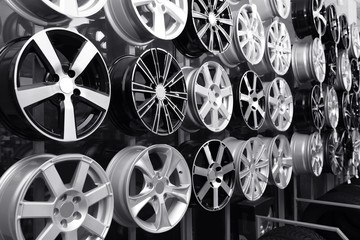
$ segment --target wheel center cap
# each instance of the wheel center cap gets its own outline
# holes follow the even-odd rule
[[[67,202],[63,204],[60,210],[60,213],[63,218],[67,218],[71,216],[73,213],[75,208],[73,204],[71,202]]]
[[[156,185],[155,189],[158,194],[164,193],[163,192],[165,188],[165,184],[162,182],[158,182]]]
[[[211,26],[215,26],[217,21],[216,18],[215,14],[213,13],[215,12],[210,12],[209,15],[208,19]]]
[[[160,86],[159,84],[156,88],[156,95],[159,100],[164,100],[166,95],[166,91],[164,86],[160,84]]]
[[[74,89],[74,85],[71,79],[69,78],[65,78],[61,79],[59,83],[61,91],[66,94],[72,93]]]
[[[211,169],[208,174],[208,177],[210,181],[212,181],[216,179],[216,175],[214,171]]]

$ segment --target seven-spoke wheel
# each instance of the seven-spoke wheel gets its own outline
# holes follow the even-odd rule
[[[334,129],[337,127],[339,120],[339,103],[336,91],[333,87],[327,87],[324,92],[325,106],[324,110],[325,120],[325,125]]]
[[[68,154],[59,156],[47,155],[37,155],[22,159],[7,170],[0,180],[0,199],[2,203],[0,207],[0,212],[3,217],[0,221],[0,237],[5,238],[22,240],[27,239],[45,239],[54,240],[59,238],[75,240],[80,239],[104,239],[109,229],[114,209],[114,202],[112,188],[105,171],[93,160],[83,155],[75,154]]]
[[[229,202],[234,191],[236,175],[235,170],[235,164],[232,156],[229,150],[225,144],[218,140],[211,140],[203,144],[200,144],[192,141],[186,142],[179,147],[180,150],[183,156],[185,156],[192,171],[192,183],[194,196],[198,203],[205,209],[209,211],[217,211],[223,209]]]
[[[140,57],[127,56],[117,59],[113,64],[110,70],[110,75],[113,82],[113,91],[117,93],[111,99],[110,115],[112,120],[121,130],[130,135],[137,135],[145,133],[147,129],[155,134],[164,136],[174,133],[180,126],[185,116],[187,101],[187,94],[186,85],[183,73],[175,58],[169,53],[164,50],[157,48],[151,48],[143,53]]]
[[[291,149],[293,161],[293,168],[294,174],[298,175],[305,174],[311,174],[315,176],[319,176],[322,172],[323,166],[323,151],[324,151],[322,142],[320,134],[317,132],[312,133],[314,134],[309,135],[297,133],[294,133],[291,140]]]
[[[4,77],[0,84],[1,95],[5,98],[0,102],[0,114],[2,122],[17,134],[26,138],[38,140],[46,137],[54,140],[67,142],[83,139],[95,131],[101,124],[107,112],[110,102],[110,82],[106,65],[101,55],[95,46],[83,36],[71,31],[59,28],[52,28],[40,32],[34,35],[29,39],[20,38],[9,43],[3,48],[0,54],[0,74]]]
[[[114,219],[120,224],[127,227],[133,227],[138,226],[147,231],[153,233],[159,233],[167,231],[171,229],[180,222],[188,207],[191,195],[191,178],[189,168],[185,160],[177,150],[167,145],[155,145],[148,148],[140,146],[127,147],[116,154],[108,166],[106,171],[109,177],[114,190],[115,209],[114,214]]]
[[[323,171],[327,173],[331,173],[335,175],[339,175],[343,171],[343,167],[344,155],[342,142],[340,142],[340,138],[336,130],[337,129],[333,129],[328,132],[324,133],[322,139],[323,139],[324,151],[324,164]]]
[[[230,121],[233,110],[233,96],[232,87],[228,75],[221,65],[215,62],[205,62],[200,68],[195,68],[187,67],[183,68],[188,90],[189,106],[186,111],[186,116],[182,125],[182,126],[186,131],[193,132],[202,128],[206,128],[214,132],[219,132],[224,130]]]

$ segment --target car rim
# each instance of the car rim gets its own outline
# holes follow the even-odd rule
[[[12,100],[11,105],[7,102],[0,103],[0,110],[3,122],[18,134],[31,139],[44,139],[44,137],[66,142],[79,140],[85,138],[95,131],[104,119],[110,103],[110,82],[105,62],[94,45],[79,34],[65,29],[55,28],[39,32],[29,39],[20,39],[10,43],[3,50],[0,57],[3,64],[10,64],[8,59],[14,59],[15,65],[12,72],[8,72],[10,65],[7,65],[7,69],[3,69],[8,77],[2,84],[3,95]],[[39,108],[43,108],[45,112],[42,116],[35,115]],[[14,111],[10,106],[16,109],[16,119],[14,119]],[[63,39],[62,43],[54,41],[59,38]],[[13,88],[14,94],[9,93],[9,88]],[[49,117],[43,119],[44,115]]]
[[[267,151],[269,157],[270,165],[271,180],[278,188],[282,189],[286,188],[290,181],[291,180],[293,164],[292,156],[291,155],[290,144],[287,138],[283,135],[279,135],[273,138],[265,138],[263,139],[266,145]]]
[[[185,129],[194,130],[194,123],[201,128],[205,127],[214,132],[219,132],[225,129],[231,119],[233,108],[233,96],[231,83],[227,73],[219,63],[209,61],[203,64],[200,68],[192,70],[187,75],[185,72],[185,77],[187,82],[187,86],[189,90],[189,104],[191,107],[187,108],[187,111],[183,126]]]
[[[349,91],[351,90],[352,82],[351,70],[351,66],[348,54],[346,50],[341,50],[337,59],[337,79],[336,79],[334,87],[338,90],[342,90]]]
[[[336,45],[334,44],[326,44],[325,47],[326,67],[325,81],[328,85],[333,86],[334,86],[337,76],[337,69],[336,71],[337,65],[337,52]]]
[[[235,164],[232,156],[229,150],[225,144],[218,140],[211,140],[203,144],[198,144],[193,142],[189,142],[180,147],[183,156],[191,156],[187,158],[188,162],[192,169],[192,183],[194,195],[198,203],[205,209],[209,211],[217,211],[223,209],[229,202],[234,191],[236,174],[235,173]]]
[[[329,127],[333,128],[334,129],[337,127],[339,119],[339,104],[337,94],[334,88],[326,88],[325,95],[325,124]]]
[[[350,94],[346,92],[344,92],[339,94],[338,98],[341,99],[340,111],[342,114],[342,115],[339,120],[339,126],[346,129],[347,131],[351,130],[352,122],[352,116],[351,103]]]
[[[350,47],[350,43],[349,28],[347,19],[346,15],[340,15],[339,17],[340,35],[340,39],[339,46],[338,44],[339,49],[347,49]]]
[[[240,83],[238,91],[239,91],[239,97],[240,109],[242,118],[245,122],[248,127],[253,130],[257,130],[261,128],[265,120],[265,95],[262,82],[255,72],[251,71],[247,71],[242,77]]]
[[[296,79],[301,82],[306,82],[310,80],[315,80],[319,82],[323,82],[325,78],[326,66],[325,51],[320,39],[316,38],[311,42],[302,42],[294,43],[292,53],[292,58],[291,63],[292,61],[293,72]],[[306,52],[306,54],[303,53]]]
[[[167,145],[155,145],[148,148],[139,146],[129,147],[122,150],[113,158],[107,168],[107,173],[114,189],[115,206],[114,219],[123,226],[132,227],[137,225],[146,231],[153,233],[159,233],[167,231],[171,229],[181,220],[187,209],[190,201],[191,191],[191,178],[189,169],[187,163],[178,151]]]
[[[320,87],[316,86],[313,89],[311,97],[311,104],[312,114],[314,122],[315,127],[320,130],[324,125],[325,119],[324,113],[325,109],[324,99],[321,92]]]
[[[147,129],[155,134],[164,136],[174,133],[180,126],[185,116],[187,101],[187,92],[185,80],[182,70],[173,56],[164,50],[157,48],[153,48],[146,51],[138,58],[129,56],[120,58],[112,65],[110,72],[111,77],[113,81],[114,92],[122,92],[112,98],[111,115],[113,121],[117,126],[133,135],[144,133]]]
[[[287,83],[284,79],[278,77],[274,79],[271,83],[265,83],[266,102],[267,108],[266,123],[268,123],[263,125],[263,129],[266,125],[266,131],[271,125],[270,129],[274,129],[282,132],[286,131],[290,126],[292,122],[294,108],[293,110],[293,99],[290,88]]]
[[[333,130],[332,130],[328,133],[324,134],[323,138],[324,148],[325,146],[324,157],[324,171],[329,172],[335,175],[339,175],[342,172],[343,168],[343,153],[344,155],[342,144],[338,135],[335,129]]]
[[[338,44],[340,40],[340,29],[337,14],[336,10],[335,5],[331,4],[326,8],[327,18],[327,23],[325,35],[323,36],[322,40],[328,43],[333,43]]]
[[[359,31],[358,27],[356,23],[352,23],[350,27],[350,49],[349,53],[350,57],[359,58],[360,54],[360,38]]]
[[[350,93],[349,96],[350,100],[350,104],[351,118],[352,118],[351,123],[351,127],[355,129],[358,129],[359,127],[360,109],[359,97],[358,94],[354,93]]]
[[[296,175],[307,174],[312,174],[315,176],[320,176],[323,166],[323,147],[320,134],[317,132],[310,135],[294,133],[291,140],[291,149],[294,166],[293,167],[294,172]]]
[[[323,36],[326,30],[327,21],[325,17],[326,12],[324,2],[323,0],[314,0],[313,3],[313,14],[314,22],[317,33],[321,36]]]
[[[39,232],[31,232],[34,238],[41,239],[55,239],[60,235],[65,239],[91,238],[89,237],[105,238],[112,219],[114,205],[111,185],[103,169],[93,160],[83,155],[75,154],[69,154],[56,157],[52,155],[38,155],[21,160],[11,167],[0,180],[1,184],[0,197],[3,203],[0,212],[5,216],[9,216],[13,221],[4,220],[1,225],[1,237],[7,236],[13,239],[24,239],[30,232],[23,233],[24,229],[43,229]],[[69,167],[75,169],[72,177],[65,181],[64,175],[69,174]],[[36,196],[37,191],[41,194]],[[24,176],[24,178],[17,177]]]
[[[55,2],[51,0],[42,0],[42,3],[45,4],[53,10],[70,18],[88,17],[93,15],[99,12],[104,6],[106,2],[106,0],[94,0],[88,1],[90,0],[84,1],[70,0],[60,0]]]
[[[360,89],[360,77],[359,64],[357,59],[353,58],[350,63],[351,65],[352,84],[352,90],[354,93],[358,93]]]

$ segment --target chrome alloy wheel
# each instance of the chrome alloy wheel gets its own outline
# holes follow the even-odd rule
[[[0,57],[1,66],[0,74],[6,76],[0,84],[1,94],[6,100],[0,102],[0,113],[1,119],[5,125],[19,135],[29,139],[41,140],[45,138],[66,142],[81,140],[93,133],[101,124],[108,110],[110,102],[110,81],[105,62],[97,49],[88,39],[77,33],[62,28],[51,28],[39,32],[28,39],[23,38],[12,41],[1,50]],[[43,110],[43,114],[36,113]]]
[[[356,23],[354,23],[350,25],[350,46],[349,50],[350,49],[349,53],[350,57],[357,58],[359,58],[360,56],[360,40],[359,29]]]
[[[104,8],[108,21],[116,33],[124,40],[133,45],[144,45],[148,44],[156,38],[164,40],[170,40],[176,38],[182,32],[185,27],[188,15],[188,0],[179,0],[175,1],[167,0],[108,0]]]
[[[270,182],[274,184],[281,189],[285,189],[288,185],[291,179],[292,174],[293,162],[290,146],[289,140],[283,135],[278,135],[273,138],[262,138],[262,139],[266,145],[266,153],[268,154],[270,165]]]
[[[335,5],[333,4],[331,4],[327,6],[326,10],[327,20],[326,31],[323,37],[322,36],[322,41],[326,44],[328,43],[333,45],[334,44],[338,44],[340,40],[340,29],[339,22],[337,14]]]
[[[291,64],[291,43],[289,34],[285,24],[281,22],[276,19],[267,27],[266,32],[266,41],[265,54],[259,64],[253,65],[249,64],[249,68],[253,69],[257,74],[261,75],[266,74],[270,71],[274,72],[279,75],[283,75],[286,74]]]
[[[323,166],[323,150],[324,152],[323,146],[319,132],[315,132],[310,135],[302,134],[298,133],[294,133],[291,140],[291,149],[293,161],[293,168],[294,174],[298,175],[307,174],[311,174],[315,176],[320,176],[322,172]]]
[[[350,91],[352,86],[351,65],[350,63],[349,56],[346,50],[340,50],[338,55],[336,67],[337,71],[337,77],[334,85],[335,89],[339,91],[344,90],[349,92]]]
[[[109,180],[101,166],[88,157],[78,154],[68,154],[59,156],[49,155],[37,155],[20,160],[7,170],[0,180],[0,198],[2,203],[0,207],[0,214],[7,217],[2,218],[0,226],[0,237],[5,238],[23,240],[32,235],[32,239],[56,239],[60,236],[64,239],[104,239],[109,229],[112,219],[114,204],[112,189]],[[39,229],[38,233],[35,229]]]
[[[259,13],[263,21],[268,20],[274,17],[280,17],[283,19],[287,19],[290,13],[291,8],[291,4],[290,0],[252,0],[252,3],[256,5]]]
[[[233,95],[231,83],[227,73],[221,65],[215,62],[210,61],[205,63],[199,68],[183,68],[188,90],[188,94],[189,100],[185,118],[181,127],[187,131],[192,132],[202,128],[206,128],[214,132],[219,132],[225,129],[231,118],[233,110]]]
[[[208,211],[218,211],[224,208],[229,202],[234,191],[236,177],[235,168],[235,164],[231,153],[227,147],[222,141],[216,140],[210,140],[203,144],[192,141],[186,142],[179,147],[180,151],[186,158],[192,172],[192,185],[194,197],[203,208]]]
[[[325,125],[334,129],[337,127],[339,120],[339,103],[336,91],[333,87],[327,87],[325,91],[324,90],[325,107],[324,111],[325,119]]]
[[[291,125],[294,113],[293,99],[290,87],[287,83],[283,78],[277,77],[272,82],[268,83],[268,82],[264,83],[266,104],[266,113],[265,122],[260,129],[260,131],[268,131],[266,130],[284,132],[288,130]]]
[[[158,135],[165,136],[174,133],[180,126],[185,116],[187,101],[187,90],[184,76],[182,70],[173,56],[164,50],[157,48],[151,48],[146,51],[139,57],[127,56],[117,59],[113,64],[110,70],[110,75],[113,81],[113,91],[119,93],[112,97],[110,111],[110,116],[115,125],[129,135],[135,135],[144,134],[147,130]]]
[[[234,33],[232,43],[228,49],[222,54],[220,56],[221,61],[228,67],[233,67],[246,60],[250,64],[258,64],[263,57],[265,50],[265,34],[263,25],[255,4],[244,4],[236,14],[236,18],[234,20],[234,26],[236,30]]]
[[[188,207],[191,195],[191,177],[188,165],[180,153],[175,149],[167,145],[154,145],[147,148],[140,146],[127,147],[116,154],[108,166],[106,171],[109,177],[114,190],[115,208],[114,215],[114,219],[120,224],[127,227],[134,227],[139,226],[144,230],[151,233],[161,233],[171,229],[180,222]]]
[[[265,121],[265,113],[266,105],[265,94],[262,82],[256,73],[252,71],[247,71],[242,77],[240,81],[236,96],[235,108],[239,107],[240,111],[240,117],[250,129],[255,130],[259,130]]]
[[[265,191],[268,182],[269,174],[269,160],[266,154],[266,146],[263,141],[256,137],[251,138],[246,141],[240,141],[234,138],[230,137],[225,139],[224,142],[230,150],[234,158],[236,164],[237,178],[237,183],[246,198],[251,201],[256,201],[262,196]]]
[[[292,51],[292,68],[294,76],[296,80],[302,83],[312,80],[316,80],[316,81],[321,83],[325,80],[326,66],[325,52],[321,40],[318,38],[316,38],[312,41],[305,41],[294,43]]]
[[[340,142],[340,138],[338,133],[337,133],[336,129],[333,129],[329,131],[331,132],[327,132],[322,136],[324,148],[324,166],[323,171],[329,173],[331,173],[336,176],[341,174],[343,170],[344,158],[344,151],[342,143]]]

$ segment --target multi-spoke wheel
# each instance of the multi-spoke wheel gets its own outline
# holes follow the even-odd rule
[[[179,0],[175,1],[165,0],[108,0],[105,6],[105,13],[110,24],[116,33],[123,39],[129,43],[135,45],[141,45],[148,44],[156,38],[166,40],[170,40],[176,38],[182,32],[185,27],[188,15],[188,0]]]
[[[326,67],[326,71],[325,78],[324,82],[328,84],[330,86],[334,86],[334,85],[337,80],[337,63],[338,59],[337,52],[337,48],[336,44],[328,43],[329,44],[325,44],[325,49]]]
[[[287,19],[290,13],[291,8],[291,4],[290,0],[253,0],[252,3],[256,5],[259,13],[263,21],[268,20],[274,17],[280,17],[283,19]]]
[[[250,64],[258,64],[262,60],[265,50],[265,34],[263,25],[255,4],[244,4],[240,9],[234,19],[234,26],[236,30],[233,35],[232,43],[228,49],[224,53],[220,55],[220,58],[225,65],[229,67],[233,67],[237,65],[242,62],[246,61]]]
[[[229,202],[234,191],[236,177],[234,161],[230,151],[224,143],[218,140],[210,140],[203,144],[192,141],[186,142],[179,147],[180,151],[187,161],[192,171],[192,185],[194,196],[198,203],[205,209],[209,211],[217,211],[223,209]]]
[[[175,149],[167,145],[155,145],[148,148],[140,146],[128,147],[117,153],[111,161],[106,170],[114,190],[115,208],[114,215],[114,219],[120,224],[127,227],[133,227],[138,226],[147,231],[153,233],[159,233],[167,231],[171,229],[180,221],[187,210],[191,195],[191,177],[188,165],[182,155]]]
[[[77,33],[65,29],[53,28],[39,32],[29,39],[21,38],[8,43],[2,50],[0,54],[0,74],[4,76],[0,84],[0,89],[3,99],[0,103],[0,117],[3,123],[17,134],[24,137],[37,140],[47,138],[66,142],[80,140],[90,135],[99,127],[106,115],[110,102],[110,82],[105,62],[95,46],[89,41]]]
[[[189,0],[190,7],[189,8],[189,15],[186,27],[182,33],[173,41],[177,49],[186,56],[193,58],[200,57],[203,53],[210,52],[214,54],[218,54],[227,50],[230,45],[233,32],[233,22],[231,10],[227,0],[218,0],[214,1],[200,0]]]
[[[275,19],[271,24],[266,30],[266,43],[265,54],[259,64],[253,65],[249,64],[249,67],[260,75],[266,74],[270,71],[274,72],[279,75],[282,75],[286,74],[291,64],[291,43],[289,34],[285,24]]]
[[[348,23],[347,18],[348,17],[344,14],[339,16],[340,35],[340,41],[338,45],[339,50],[340,49],[343,49],[348,50],[350,46],[350,36]]]
[[[350,94],[346,92],[343,92],[339,93],[338,99],[340,99],[340,111],[341,115],[339,119],[339,123],[338,126],[347,130],[350,131],[353,125],[352,120],[353,122],[352,106],[351,101]]]
[[[293,168],[294,174],[298,175],[305,174],[311,174],[315,176],[319,176],[322,172],[323,166],[323,150],[324,152],[322,141],[319,132],[315,132],[310,135],[302,134],[298,133],[294,133],[291,140],[291,149],[293,161]]]
[[[335,175],[339,175],[343,171],[343,167],[344,155],[342,143],[340,142],[340,138],[336,130],[337,129],[333,129],[323,134],[322,139],[324,147],[324,161],[323,172],[330,173],[331,173]]]
[[[295,109],[294,113],[295,125],[298,131],[302,131],[311,132],[314,128],[318,130],[324,126],[325,120],[325,112],[324,114],[325,108],[324,97],[319,86],[315,85],[310,91],[306,90],[298,90],[295,95],[294,107]]]
[[[14,39],[33,35],[34,31],[34,24],[26,19],[25,19],[16,13],[14,12],[7,17],[4,23],[3,29],[2,31],[4,32],[0,32],[3,38],[3,41],[6,43]]]
[[[351,70],[351,66],[348,53],[347,54],[347,50],[340,50],[338,55],[336,67],[337,72],[337,76],[336,80],[334,84],[335,89],[339,91],[346,90],[344,91],[349,91],[351,90],[352,82]]]
[[[355,58],[359,58],[360,54],[360,40],[359,29],[356,23],[354,23],[350,25],[350,34],[349,41],[350,39],[349,45],[350,43],[349,52],[349,56]]]
[[[269,159],[266,153],[266,146],[262,140],[257,137],[251,138],[246,141],[240,141],[231,137],[224,140],[224,143],[228,146],[233,156],[234,160],[236,164],[237,178],[237,184],[246,198],[251,201],[256,201],[262,196],[265,191],[268,182],[269,174]]]
[[[83,155],[76,154],[58,155],[37,155],[22,159],[7,170],[0,180],[0,199],[2,203],[0,207],[0,212],[3,217],[0,221],[0,238],[4,238],[21,240],[28,239],[49,239],[53,240],[61,238],[74,240],[81,239],[104,239],[111,224],[114,207],[114,202],[112,188],[105,171],[93,160]]]
[[[252,130],[259,130],[265,121],[265,113],[266,105],[265,94],[262,82],[256,73],[252,71],[247,71],[242,77],[235,90],[234,89],[235,95],[234,113],[236,118],[243,122]]]
[[[292,3],[292,21],[296,33],[299,38],[303,38],[310,35],[317,36],[323,36],[325,32],[326,28],[327,22],[325,14],[326,14],[326,10],[324,4],[324,0],[293,0]]]
[[[164,50],[157,48],[151,48],[143,53],[140,57],[127,56],[117,59],[112,66],[110,70],[110,75],[113,82],[113,92],[117,92],[111,100],[110,115],[114,123],[127,134],[132,135],[137,135],[145,133],[148,130],[158,135],[168,135],[174,133],[180,126],[185,116],[187,101],[187,90],[184,76],[182,70],[173,56]]]
[[[264,83],[266,104],[266,113],[265,122],[259,131],[277,131],[284,132],[288,130],[292,122],[293,117],[294,113],[293,99],[290,87],[287,83],[283,78],[277,77],[272,82],[268,82]]]
[[[106,23],[104,19],[100,19],[96,21],[92,21],[88,24],[84,24],[78,27],[78,31],[83,35],[89,39],[97,48],[101,53],[104,58],[107,59],[107,36],[105,31],[106,27]]]
[[[287,187],[291,179],[292,174],[293,162],[291,154],[290,144],[287,138],[283,135],[278,135],[273,138],[261,138],[265,143],[269,160],[270,164],[270,182],[276,185],[278,188],[283,189]]]
[[[41,0],[36,2],[25,0],[5,0],[6,2],[12,9],[23,17],[34,23],[42,26],[53,25],[57,25],[61,24],[70,20],[69,18],[73,18],[90,17],[96,14],[105,6],[106,0],[85,0],[81,1],[75,0],[59,0],[55,1],[51,0]]]
[[[315,80],[319,82],[323,82],[325,78],[326,68],[326,61],[324,48],[320,39],[316,38],[312,41],[303,41],[294,43],[292,51],[292,68],[295,79],[303,83],[308,81]]]
[[[357,93],[359,93],[360,89],[360,72],[358,59],[354,58],[352,58],[350,62],[351,66],[352,85],[352,92]]]
[[[335,129],[337,127],[339,120],[339,103],[336,91],[333,87],[326,87],[324,93],[325,106],[324,110],[325,120],[325,126]]]
[[[322,41],[325,43],[334,44],[338,44],[340,40],[340,28],[338,19],[335,5],[331,4],[329,5],[328,5],[326,9],[327,21],[326,30],[324,36],[322,37]]]
[[[206,128],[214,132],[219,132],[225,129],[231,118],[233,110],[233,97],[232,86],[227,73],[220,64],[211,61],[205,63],[199,68],[195,68],[187,67],[183,68],[188,90],[189,102],[182,128],[189,132],[193,132],[202,128]]]

